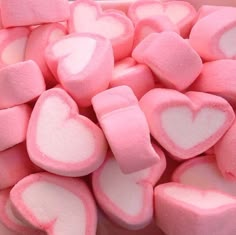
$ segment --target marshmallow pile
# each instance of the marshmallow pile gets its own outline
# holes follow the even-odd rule
[[[184,1],[162,1],[154,0],[122,1],[64,0],[1,0],[0,49],[0,235],[191,235],[236,235],[236,229],[236,136],[236,121],[235,117],[236,99],[236,8],[232,6],[200,5],[193,5]]]

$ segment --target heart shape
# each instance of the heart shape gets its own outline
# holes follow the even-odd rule
[[[72,34],[54,42],[47,47],[45,53],[46,60],[53,74],[57,77],[63,88],[67,90],[80,106],[91,106],[91,98],[98,93],[108,88],[110,79],[111,79],[114,62],[113,54],[110,41],[100,36],[86,33]]]
[[[103,12],[99,4],[94,1],[90,0],[79,0],[71,4],[71,16],[69,22],[69,32],[80,32],[78,33],[85,32],[94,33],[102,36],[106,38],[111,40],[114,52],[115,59],[119,60],[128,56],[131,52],[133,44],[134,28],[132,23],[130,19],[126,16],[122,14],[115,12],[108,11]]]
[[[73,234],[90,235],[95,234],[96,230],[97,217],[96,206],[93,197],[86,184],[81,179],[75,179],[53,175],[49,173],[39,173],[28,176],[16,184],[10,193],[10,199],[12,203],[13,210],[27,222],[36,228],[45,231],[49,235],[69,235]]]
[[[223,135],[233,123],[235,116],[232,108],[227,101],[220,97],[200,92],[188,92],[184,94],[174,90],[166,89],[154,89],[146,94],[140,101],[140,105],[146,116],[149,123],[151,133],[156,140],[168,151],[173,155],[179,159],[187,159],[198,155],[213,146]]]
[[[56,174],[75,177],[89,174],[100,166],[104,160],[107,148],[107,144],[104,136],[100,128],[87,118],[78,114],[77,106],[70,96],[63,90],[59,88],[54,88],[43,93],[37,101],[30,119],[27,135],[27,147],[30,158],[35,164],[48,171]]]
[[[179,235],[188,235],[190,230],[192,234],[198,235],[209,234],[219,235],[226,234],[234,235],[236,231],[235,223],[232,218],[236,211],[236,200],[235,198],[217,191],[210,190],[206,191],[198,189],[188,186],[176,183],[167,183],[159,185],[155,188],[155,196],[154,194],[155,207],[156,223],[166,234]]]
[[[179,1],[167,2],[162,2],[154,0],[150,0],[152,1],[137,1],[133,3],[130,7],[128,11],[128,15],[135,25],[141,20],[147,18],[155,16],[162,15],[167,16],[171,21],[173,23],[177,26],[182,36],[187,36],[191,28],[193,21],[194,20],[196,15],[196,11],[192,5],[187,2],[182,1],[178,2]]]
[[[151,222],[153,214],[153,203],[152,199],[153,195],[153,187],[159,179],[163,172],[166,166],[165,156],[161,150],[156,146],[154,146],[160,157],[160,161],[152,167],[129,174],[124,174],[119,167],[111,152],[108,153],[107,158],[103,165],[96,171],[92,174],[92,183],[95,196],[100,206],[109,217],[111,220],[125,228],[133,230],[139,229],[144,227]]]

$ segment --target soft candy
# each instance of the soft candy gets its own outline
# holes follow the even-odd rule
[[[13,210],[17,213],[17,215],[36,228],[45,231],[49,235],[70,235],[74,234],[87,235],[94,235],[96,231],[97,219],[97,214],[95,204],[92,195],[87,186],[81,179],[75,179],[53,175],[48,173],[38,173],[29,176],[18,182],[10,192],[10,199],[12,203]]]
[[[25,104],[20,105],[12,107],[13,108],[4,109],[0,110],[0,124],[1,122],[0,131],[0,151],[6,150],[7,149],[15,145],[24,141],[26,137],[26,135],[29,119],[31,114],[31,110],[29,106]]]
[[[71,4],[71,14],[69,22],[69,33],[78,32],[80,33],[85,32],[97,34],[111,40],[112,45],[115,59],[118,60],[122,59],[131,54],[132,46],[133,46],[134,28],[132,23],[130,19],[126,16],[122,14],[115,12],[103,12],[100,6],[95,2],[91,0],[78,0]]]
[[[85,33],[76,33],[65,37],[49,45],[44,53],[48,64],[55,77],[57,77],[63,88],[69,92],[76,101],[79,106],[91,106],[91,98],[98,93],[108,88],[112,75],[112,71],[114,64],[114,59],[111,45],[109,40],[98,35]]]
[[[202,68],[202,62],[199,56],[184,39],[180,37],[177,33],[171,32],[163,32],[161,33],[155,33],[151,34],[142,41],[133,51],[132,56],[137,62],[145,64],[150,67],[164,85],[170,88],[173,88],[181,91],[187,88],[197,77],[200,73]]]
[[[43,93],[37,101],[32,113],[29,123],[27,135],[27,147],[30,159],[38,166],[50,172],[61,175],[76,177],[86,175],[92,172],[100,166],[104,160],[107,149],[107,144],[103,134],[100,128],[86,117],[79,115],[77,105],[73,100],[66,92],[59,88],[53,88]]]
[[[154,149],[151,144],[149,128],[144,114],[138,105],[138,101],[131,89],[126,86],[117,86],[119,87],[112,88],[100,93],[92,98],[92,102],[97,118],[108,141],[110,147],[121,169],[125,173],[130,173],[150,167],[159,161],[159,156]]]
[[[233,122],[235,117],[234,112],[232,108],[227,101],[220,97],[202,92],[188,92],[184,94],[174,90],[157,88],[145,94],[140,101],[141,107],[145,114],[149,124],[150,130],[152,135],[166,150],[179,159],[187,159],[198,155],[205,151],[215,144],[225,133],[229,129]]]
[[[0,71],[0,109],[7,108],[26,103],[36,98],[46,89],[45,84],[44,78],[40,69],[37,64],[33,61],[29,60],[30,61],[26,61],[17,63],[4,67]]]
[[[1,3],[1,7],[2,23],[4,27],[20,26],[35,25],[45,23],[64,21],[69,18],[69,4],[67,0],[36,0],[38,1],[32,0],[20,0],[22,1],[14,0],[2,0]]]
[[[190,231],[192,235],[210,235],[208,234],[220,235],[225,234],[230,235],[234,235],[236,231],[234,220],[232,220],[236,212],[236,199],[223,193],[211,190],[206,191],[175,183],[169,183],[160,185],[155,188],[155,193],[154,198],[156,223],[167,235],[189,235]]]
[[[158,153],[161,159],[160,162],[150,168],[132,173],[133,174],[124,174],[120,169],[116,161],[111,152],[107,154],[107,158],[103,165],[96,171],[92,174],[93,189],[96,198],[100,206],[111,219],[126,229],[137,230],[144,227],[150,223],[153,217],[153,204],[152,200],[153,194],[153,187],[159,179],[163,172],[166,166],[165,157],[162,151],[157,146],[153,146]]]
[[[224,8],[222,9],[210,14],[196,22],[192,29],[189,37],[189,41],[192,46],[204,60],[209,61],[223,59],[236,59],[236,46],[234,42],[235,35],[236,31],[236,8]]]

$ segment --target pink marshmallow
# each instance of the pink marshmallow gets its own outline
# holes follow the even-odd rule
[[[92,235],[96,234],[97,218],[96,206],[93,197],[86,184],[80,179],[76,179],[58,176],[47,173],[37,173],[29,176],[18,182],[10,192],[10,198],[14,212],[30,225],[36,228],[44,231],[49,235],[70,235],[75,234]]]
[[[140,99],[145,93],[154,88],[155,88],[155,83],[153,75],[150,69],[145,65],[141,64],[137,64],[133,66],[130,63],[129,58],[127,58],[123,60],[118,62],[115,66],[113,72],[113,76],[110,82],[110,87],[115,87],[123,85],[126,85],[130,87],[138,99]]]
[[[153,187],[159,179],[165,169],[166,165],[165,157],[162,151],[158,147],[154,145],[155,150],[160,155],[160,162],[149,168],[130,174],[125,174],[120,170],[119,166],[111,152],[108,153],[107,158],[103,165],[96,171],[92,174],[92,183],[95,196],[100,206],[113,222],[114,222],[125,228],[132,230],[138,230],[145,227],[152,221],[153,215]]]
[[[235,84],[236,76],[236,60],[230,60],[224,59],[226,60],[218,60],[210,62],[205,63],[203,64],[203,68],[199,76],[192,85],[189,89],[192,90],[210,93],[220,96],[224,98],[234,107],[236,107],[236,82]]]
[[[145,38],[152,33],[158,33],[166,31],[171,31],[175,32],[179,34],[179,30],[177,27],[167,16],[163,15],[157,15],[159,16],[154,16],[140,20],[135,27],[134,46],[135,47]]]
[[[209,61],[223,59],[236,59],[236,47],[234,41],[235,36],[236,32],[236,8],[224,8],[212,13],[207,16],[196,22],[192,29],[189,37],[189,41],[192,46],[204,60]]]
[[[168,89],[157,88],[150,91],[143,96],[140,101],[140,105],[147,118],[152,136],[169,152],[178,159],[185,160],[198,155],[202,153],[214,145],[225,133],[229,129],[233,122],[235,117],[234,111],[227,101],[220,97],[202,92],[188,92],[184,94],[174,90]]]
[[[66,35],[66,29],[62,24],[58,23],[54,23],[50,24],[46,24],[36,27],[38,28],[33,29],[29,36],[29,38],[26,47],[25,56],[25,60],[33,60],[37,63],[40,68],[42,72],[48,87],[51,87],[56,84],[56,80],[54,79],[53,75],[47,65],[44,55],[45,48],[51,43]]]
[[[38,1],[32,0],[20,0],[22,1],[14,0],[2,0],[1,3],[2,23],[5,28],[10,27],[33,25],[38,25],[38,24],[54,22],[64,21],[69,18],[69,4],[67,0],[36,0]]]
[[[223,193],[229,194],[230,195],[236,197],[236,182],[224,178],[219,169],[217,165],[216,160],[214,155],[206,155],[189,160],[181,164],[174,172],[172,176],[172,181],[191,186],[196,188],[208,190],[217,190]]]
[[[101,129],[86,117],[79,115],[77,106],[73,99],[63,90],[59,88],[53,88],[43,93],[37,101],[33,110],[29,123],[27,135],[27,149],[31,160],[38,166],[48,171],[59,175],[76,177],[86,175],[92,172],[99,167],[102,163],[104,161],[107,149],[107,144]]]
[[[21,62],[17,63],[4,67],[0,69],[0,109],[8,108],[28,102],[38,97],[45,89],[45,81],[40,69],[37,64],[33,61],[29,60],[30,61]]]
[[[194,19],[196,15],[196,11],[192,5],[187,2],[183,1],[177,1],[163,2],[155,0],[151,0],[147,1],[137,1],[133,3],[130,7],[128,11],[128,15],[131,19],[135,25],[141,20],[149,17],[163,15],[168,17],[171,21],[173,23],[177,26],[180,32],[180,33],[183,37],[187,37],[192,26],[193,22]]]
[[[114,56],[116,61],[124,58],[130,55],[132,50],[134,33],[134,28],[132,23],[130,19],[126,16],[122,14],[115,12],[103,12],[99,4],[91,0],[78,0],[71,4],[71,14],[69,22],[69,32],[71,33],[73,32],[84,33],[84,32],[97,34],[111,40],[112,45],[114,53]]]
[[[13,64],[18,62],[22,62],[24,59],[25,49],[28,38],[30,31],[28,28],[24,27],[20,27],[16,28],[4,29],[0,30],[0,67],[7,66],[5,65]]]
[[[24,141],[26,137],[26,133],[30,116],[31,114],[31,110],[29,106],[25,104],[17,106],[11,108],[0,110],[0,121],[1,125],[0,130],[0,151],[6,150],[7,149],[15,145]]]
[[[177,34],[173,32],[164,32],[160,33],[154,33],[145,38],[134,50],[132,54],[133,58],[140,63],[143,63],[149,66],[152,70],[158,77],[165,86],[179,90],[183,90],[187,88],[197,77],[200,73],[202,68],[202,62],[199,56],[191,47],[186,41]]]
[[[235,135],[236,137],[236,124],[235,120],[233,124],[230,128],[226,133],[214,147],[214,150],[216,157],[217,164],[221,172],[226,179],[232,180],[236,181],[236,151],[235,147],[236,141]]]
[[[37,171],[35,167],[30,160],[26,149],[25,143],[22,143],[15,146],[4,151],[0,152],[0,189],[3,189],[14,186],[17,182],[26,176]]]
[[[93,34],[83,33],[76,33],[65,37],[49,45],[45,52],[47,62],[53,74],[56,74],[62,86],[76,101],[78,105],[84,107],[91,105],[91,98],[98,93],[108,88],[112,76],[112,72],[114,65],[114,59],[111,45],[109,40],[101,36]]]
[[[138,104],[138,101],[131,89],[127,86],[119,86],[100,93],[92,98],[92,103],[99,122],[106,137],[110,147],[122,171],[127,174],[150,167],[159,161],[159,155],[154,149],[151,144],[150,135],[148,124],[144,115]]]
[[[154,196],[156,224],[167,234],[170,235],[207,235],[211,234],[218,235],[234,235],[236,231],[235,223],[233,219],[236,212],[236,199],[220,192],[210,190],[206,191],[175,183],[166,183],[168,184],[163,184],[156,187]]]

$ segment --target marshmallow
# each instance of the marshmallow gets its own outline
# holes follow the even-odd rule
[[[149,168],[129,174],[124,174],[120,169],[116,161],[111,152],[108,153],[107,158],[102,166],[92,174],[92,183],[95,196],[100,206],[109,217],[113,221],[123,227],[132,230],[137,230],[143,228],[150,223],[153,217],[153,188],[165,169],[166,163],[164,154],[157,146],[153,146],[160,156],[160,162]]]
[[[196,22],[192,29],[189,37],[189,41],[192,46],[204,60],[209,61],[223,59],[236,59],[236,46],[234,40],[236,32],[236,8],[224,8],[212,13],[207,16]]]
[[[186,41],[177,34],[173,32],[164,32],[160,33],[154,33],[145,38],[133,51],[132,56],[137,62],[147,64],[152,70],[166,87],[173,88],[181,91],[187,88],[197,77],[200,73],[202,68],[202,64],[201,60],[199,56],[191,47]]]
[[[26,137],[26,133],[30,116],[31,114],[31,110],[29,106],[25,104],[17,106],[11,108],[0,110],[0,121],[1,125],[0,130],[0,151],[3,151],[15,145],[24,141]]]
[[[225,234],[230,235],[234,235],[236,231],[235,223],[232,219],[236,212],[236,199],[220,192],[210,190],[206,191],[175,183],[166,183],[168,184],[163,184],[156,187],[154,197],[155,209],[156,223],[166,234],[177,235],[198,235],[210,235],[208,234],[220,235]]]
[[[14,211],[25,221],[36,228],[44,231],[48,234],[59,235],[70,235],[74,234],[89,235],[94,235],[96,231],[97,217],[96,206],[93,197],[86,184],[80,179],[76,179],[58,176],[47,173],[38,173],[26,177],[14,186],[10,193],[10,199]]]
[[[27,134],[27,149],[31,160],[38,166],[48,171],[59,175],[76,177],[86,175],[92,172],[100,166],[104,160],[107,149],[107,144],[101,129],[91,121],[78,113],[78,109],[75,102],[73,100],[65,91],[59,88],[53,88],[43,93],[37,101],[33,110],[29,123]]]
[[[0,109],[8,108],[25,103],[29,102],[38,97],[45,89],[45,82],[42,74],[37,64],[33,61],[29,60],[30,61],[26,61],[17,63],[9,65],[0,69]]]
[[[132,66],[130,63],[129,58],[127,58],[123,60],[116,63],[113,71],[113,76],[110,82],[110,87],[115,87],[123,85],[126,85],[130,87],[138,99],[140,99],[145,93],[154,88],[155,88],[155,83],[153,75],[150,69],[145,65],[141,64],[137,64]]]
[[[52,24],[47,24],[41,25],[34,29],[32,31],[29,36],[26,47],[25,54],[25,60],[31,60],[35,61],[38,65],[42,72],[48,87],[51,87],[56,84],[56,80],[54,79],[53,75],[47,65],[44,54],[45,48],[51,43],[61,38],[66,35],[66,27],[59,23],[50,23]]]
[[[196,156],[207,150],[217,142],[225,133],[229,129],[233,122],[235,117],[234,112],[232,108],[227,101],[220,97],[202,92],[188,92],[184,94],[174,90],[157,88],[150,91],[143,96],[140,101],[140,105],[147,118],[152,136],[169,152],[178,159],[183,160]]]
[[[85,107],[91,105],[91,98],[98,93],[108,88],[112,76],[112,72],[114,65],[114,59],[110,41],[98,35],[83,33],[76,33],[65,37],[49,45],[45,52],[46,60],[51,70],[58,78],[62,86],[76,101],[79,106]]]
[[[69,4],[67,0],[36,0],[38,1],[32,0],[20,0],[22,1],[14,0],[2,0],[1,3],[2,23],[5,28],[14,26],[19,26],[36,25],[46,23],[64,21],[69,18]]]
[[[112,88],[100,93],[92,98],[92,103],[99,122],[106,137],[110,147],[121,169],[125,173],[130,173],[150,167],[159,161],[159,155],[154,149],[151,144],[149,128],[144,114],[138,105],[138,101],[131,89],[126,86],[117,86],[119,87]]]
[[[95,2],[91,0],[78,0],[71,4],[71,14],[69,22],[69,32],[71,33],[75,32],[82,33],[84,32],[97,34],[111,40],[112,45],[114,53],[114,56],[116,61],[124,58],[130,55],[132,50],[134,33],[134,28],[132,23],[130,19],[126,16],[116,12],[103,12],[100,6]]]
[[[234,60],[224,59],[226,60],[218,60],[210,62],[204,63],[203,66],[202,70],[199,76],[192,85],[189,89],[192,90],[210,93],[220,96],[224,98],[234,107],[236,107],[236,82],[235,84],[236,76],[236,61]]]
[[[12,64],[23,61],[24,59],[25,49],[28,38],[30,31],[28,28],[24,27],[20,27],[16,28],[4,29],[0,30],[0,68],[4,66]]]

